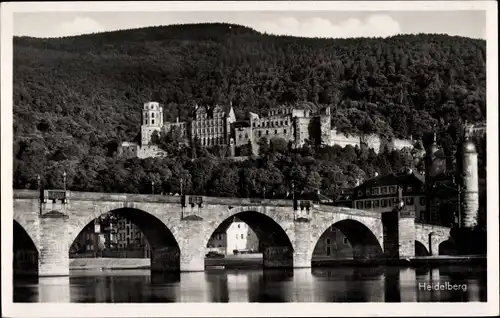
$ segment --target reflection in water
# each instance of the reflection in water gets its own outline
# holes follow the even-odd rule
[[[285,270],[211,270],[204,272],[173,274],[152,274],[147,270],[107,271],[99,272],[74,271],[70,277],[42,278],[32,280],[18,279],[14,280],[14,302],[73,302],[98,303],[129,302],[133,303],[156,302],[341,302],[453,302],[486,301],[486,272],[484,268],[451,265],[431,268],[369,267],[343,267]]]

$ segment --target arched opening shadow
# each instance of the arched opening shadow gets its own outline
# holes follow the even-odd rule
[[[38,274],[38,261],[39,253],[37,249],[35,244],[32,239],[26,231],[18,222],[14,220],[13,229],[13,272],[14,276],[32,276],[36,277]]]
[[[430,254],[426,247],[419,241],[415,241],[415,256],[429,256]]]
[[[448,239],[449,240],[443,241],[443,242],[439,244],[438,249],[439,255],[457,255],[457,252],[456,247],[454,242]]]
[[[353,220],[342,220],[332,225],[321,235],[316,244],[313,253],[311,262],[320,263],[324,261],[344,259],[349,259],[362,260],[380,258],[383,253],[382,247],[376,237],[369,228],[360,222]]]
[[[121,208],[102,215],[85,226],[75,239],[70,248],[70,258],[84,258],[90,265],[85,265],[85,260],[78,261],[81,266],[106,268],[119,267],[144,267],[144,262],[140,259],[151,258],[150,267],[153,272],[175,272],[180,271],[180,249],[177,241],[166,225],[156,217],[144,211],[130,208]],[[134,266],[134,261],[128,261],[125,266],[115,259],[132,258],[138,264]],[[103,262],[94,261],[95,258],[112,259],[112,262],[101,261]],[[133,223],[139,231],[134,231]],[[99,224],[96,230],[96,219]]]
[[[258,212],[246,211],[233,215],[222,222],[212,234],[206,246],[209,251],[205,259],[205,267],[218,266],[223,266],[227,269],[231,268],[252,267],[277,268],[293,267],[293,246],[288,236],[281,226],[271,218]]]

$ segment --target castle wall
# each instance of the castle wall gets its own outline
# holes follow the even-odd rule
[[[265,137],[269,140],[273,137],[279,137],[284,139],[288,141],[294,139],[293,128],[293,123],[292,118],[290,114],[281,114],[268,117],[260,118],[253,118],[251,123],[251,127],[253,135],[254,143],[257,143],[261,138]]]
[[[252,140],[251,135],[252,135],[252,131],[251,127],[238,127],[240,128],[235,128],[234,134],[235,142],[235,146],[238,147],[249,144],[247,142]]]
[[[167,155],[167,153],[166,152],[155,145],[148,145],[146,146],[138,147],[137,152],[137,157],[142,159],[152,157],[163,157]]]
[[[401,150],[405,148],[408,148],[413,149],[414,147],[414,141],[412,140],[397,139],[393,139],[387,143],[387,145],[390,151],[395,150]]]
[[[295,146],[298,147],[302,147],[304,144],[306,139],[310,139],[309,132],[309,127],[311,120],[311,118],[301,117],[296,117],[294,122],[295,126]]]
[[[321,146],[327,146],[331,144],[331,118],[330,116],[322,115],[320,118],[320,124],[321,142]]]
[[[354,147],[356,146],[360,147],[360,143],[361,141],[359,136],[357,135],[353,135],[341,133],[339,133],[335,128],[331,130],[330,141],[330,146],[338,145],[342,147],[347,147],[345,146],[350,145]]]
[[[361,138],[361,145],[366,147],[369,149],[373,149],[377,154],[381,152],[381,147],[383,144],[381,137],[375,134],[369,134],[367,135],[362,135]]]

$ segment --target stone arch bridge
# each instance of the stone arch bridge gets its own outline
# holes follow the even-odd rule
[[[325,231],[333,225],[345,234],[353,246],[353,258],[406,258],[415,256],[415,241],[419,241],[433,256],[437,254],[437,244],[448,239],[449,229],[415,224],[414,217],[399,215],[391,221],[385,222],[379,212],[321,205],[315,205],[309,201],[298,201],[295,209],[292,200],[202,197],[198,196],[174,196],[98,193],[46,190],[41,200],[39,191],[14,190],[14,228],[24,230],[38,251],[38,272],[40,276],[69,274],[69,248],[85,226],[101,215],[110,212],[119,213],[137,225],[143,232],[151,246],[151,270],[194,271],[204,270],[204,258],[207,251],[207,242],[214,232],[228,226],[234,215],[245,222],[256,232],[261,243],[264,267],[310,267],[313,250],[318,240]]]

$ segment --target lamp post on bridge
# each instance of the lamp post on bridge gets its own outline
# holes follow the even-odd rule
[[[37,188],[39,192],[39,214],[41,217],[42,213],[42,205],[44,200],[43,195],[43,190],[41,184],[41,177],[38,173],[37,178]]]
[[[183,178],[180,178],[180,194],[182,198],[183,195]]]
[[[151,181],[152,193],[154,196],[154,183],[155,185],[154,181]]]

